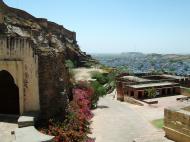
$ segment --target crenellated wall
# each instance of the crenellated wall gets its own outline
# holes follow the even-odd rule
[[[19,87],[19,96],[20,112],[21,114],[25,112],[34,111],[38,111],[40,110],[39,99],[39,95],[38,74],[38,57],[35,52],[36,52],[32,45],[32,43],[29,39],[25,38],[13,37],[0,37],[0,71],[5,70],[9,72],[13,77],[17,86]]]

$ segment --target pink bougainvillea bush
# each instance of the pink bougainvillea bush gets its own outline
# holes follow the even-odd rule
[[[80,82],[80,83],[76,85],[73,89],[73,101],[70,102],[68,109],[68,113],[64,122],[52,120],[49,121],[48,128],[40,130],[43,132],[47,134],[55,136],[54,141],[57,142],[94,142],[95,140],[87,136],[90,132],[90,121],[93,116],[93,115],[90,109],[91,108],[91,104],[92,98],[94,92],[91,86],[85,82]]]

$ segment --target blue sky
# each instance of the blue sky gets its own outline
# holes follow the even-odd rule
[[[37,17],[43,17],[58,23],[71,30],[77,32],[77,40],[82,50],[91,53],[110,53],[133,52],[156,53],[171,53],[190,54],[190,0],[4,0],[8,5],[25,10],[33,15]]]

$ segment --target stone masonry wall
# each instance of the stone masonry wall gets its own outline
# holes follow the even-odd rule
[[[69,87],[70,89],[69,82],[69,75],[66,67],[65,66],[63,53],[59,53],[53,52],[50,51],[49,53],[45,52],[42,52],[38,53],[39,57],[39,84],[40,98],[41,114],[41,118],[43,119],[47,119],[57,115],[61,113],[62,112],[64,113],[65,108],[67,105],[69,97],[66,95],[70,93]]]
[[[39,99],[38,78],[38,57],[37,57],[35,49],[33,47],[31,40],[27,39],[28,38],[12,37],[7,37],[1,36],[0,39],[0,59],[1,63],[0,66],[0,70],[6,70],[11,73],[12,76],[14,77],[15,81],[19,88],[20,113],[31,111],[39,111],[40,108],[39,103]]]
[[[116,86],[117,96],[117,100],[124,101],[124,96],[123,87],[123,83],[120,81],[116,81]]]
[[[177,142],[190,142],[190,113],[189,109],[177,108],[166,108],[164,112],[164,129],[166,133],[166,137]]]

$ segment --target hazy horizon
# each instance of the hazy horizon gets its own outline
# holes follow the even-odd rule
[[[106,53],[97,53],[93,52],[95,53],[91,52],[90,53],[90,54],[95,55],[95,54],[99,54],[112,55],[126,54],[131,53],[136,53],[149,54],[155,54],[168,55],[190,55],[190,53],[157,53],[153,52],[149,53],[141,52],[135,52],[131,51],[133,52],[122,52],[118,53],[120,52],[116,53],[112,53],[106,52],[108,53],[104,52]]]
[[[59,0],[55,1],[47,0],[30,0],[26,1],[20,0],[3,0],[10,6],[24,10],[37,17],[47,18],[49,20],[60,24],[72,31],[76,31],[77,35],[77,40],[82,50],[88,53],[106,53],[137,52],[169,54],[190,54],[190,44],[189,40],[190,30],[190,21],[189,17],[190,9],[190,0],[116,0],[118,1],[110,0],[98,0],[89,2],[88,0],[82,0],[78,1],[72,0]]]

